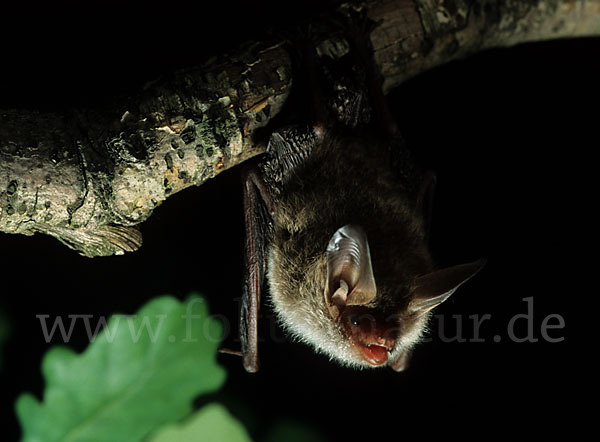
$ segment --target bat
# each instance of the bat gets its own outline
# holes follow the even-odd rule
[[[478,272],[485,263],[483,259],[442,269],[435,269],[427,244],[435,179],[434,173],[421,171],[413,162],[385,101],[378,74],[366,43],[370,29],[363,25],[358,31],[354,27],[349,38],[354,54],[347,75],[332,75],[326,59],[318,66],[314,47],[308,47],[305,58],[307,83],[312,95],[310,124],[285,127],[274,131],[269,139],[267,152],[260,162],[243,170],[244,215],[246,240],[245,255],[245,278],[240,324],[243,364],[248,373],[259,370],[257,325],[263,285],[267,283],[271,302],[279,322],[290,335],[344,366],[359,368],[390,367],[399,372],[407,368],[412,349],[422,338],[431,311],[451,296],[458,287]]]

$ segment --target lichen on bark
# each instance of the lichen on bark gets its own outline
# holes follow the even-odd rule
[[[253,131],[269,122],[267,112],[277,113],[288,95],[291,83],[289,59],[280,45],[262,45],[247,62],[235,57],[223,59],[219,63],[181,71],[148,85],[138,96],[116,100],[110,108],[82,109],[65,114],[9,110],[0,112],[0,231],[30,235],[39,232],[51,235],[86,256],[119,254],[137,249],[141,244],[141,235],[135,226],[147,219],[155,208],[171,195],[193,185],[200,185],[220,172],[260,152],[265,148],[252,139]]]

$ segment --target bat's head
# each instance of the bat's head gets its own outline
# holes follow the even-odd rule
[[[396,263],[386,252],[394,247],[378,244],[373,256],[365,230],[357,225],[345,225],[337,230],[331,237],[323,254],[313,261],[292,281],[290,286],[281,286],[274,269],[271,275],[271,289],[275,305],[285,327],[296,337],[345,365],[362,368],[389,366],[400,372],[405,368],[410,350],[422,337],[431,310],[449,298],[456,289],[481,269],[485,261],[481,260],[432,272],[428,259],[411,258],[408,254],[398,258]],[[290,284],[289,272],[287,278],[282,284]],[[385,252],[377,255],[380,248]],[[404,259],[414,262],[400,262]],[[289,296],[283,296],[284,290]],[[277,261],[282,262],[281,256]]]

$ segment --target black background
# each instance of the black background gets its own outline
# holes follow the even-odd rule
[[[405,83],[388,97],[403,132],[419,161],[438,173],[431,248],[440,266],[488,257],[487,267],[436,312],[445,318],[445,337],[458,333],[452,315],[463,317],[463,338],[473,339],[471,315],[492,315],[481,327],[482,342],[444,342],[434,321],[431,342],[418,348],[409,371],[400,375],[389,370],[357,372],[337,367],[298,343],[266,341],[262,346],[262,371],[246,375],[236,357],[219,357],[229,372],[225,388],[213,397],[226,403],[258,439],[272,421],[288,416],[313,426],[330,440],[427,438],[455,436],[468,439],[592,437],[598,391],[595,354],[597,290],[592,287],[596,248],[592,241],[592,215],[597,199],[596,182],[600,72],[598,39],[579,39],[494,50],[433,70]],[[186,190],[168,199],[142,227],[144,245],[139,252],[120,257],[84,259],[51,238],[0,235],[1,307],[12,322],[11,338],[4,347],[1,372],[2,433],[16,440],[20,430],[12,409],[15,398],[24,390],[42,396],[41,358],[49,346],[44,341],[36,314],[55,315],[133,313],[150,298],[169,293],[183,300],[192,290],[207,294],[212,311],[236,321],[242,271],[243,234],[239,170],[233,168],[200,187]],[[172,69],[192,65],[250,39],[262,37],[269,28],[286,27],[327,5],[308,2],[272,2],[204,6],[184,4],[137,8],[106,4],[88,9],[41,9],[27,7],[4,14],[0,107],[56,109],[99,103],[115,94],[133,92],[140,84]],[[506,327],[513,316],[527,312],[527,297],[533,297],[533,330],[538,342],[511,342]],[[565,329],[549,331],[551,337],[565,337],[561,343],[546,343],[539,332],[544,317],[559,313],[565,321]],[[86,347],[85,331],[78,329],[70,345],[79,351]],[[516,320],[515,335],[527,335],[526,319]]]

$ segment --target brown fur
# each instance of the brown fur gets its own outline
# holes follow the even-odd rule
[[[375,136],[353,132],[352,138],[343,134],[329,135],[315,148],[309,158],[286,178],[274,210],[274,231],[269,250],[268,277],[272,302],[282,324],[293,336],[346,365],[358,367],[370,367],[358,354],[347,338],[341,325],[331,319],[324,298],[326,282],[326,246],[333,233],[344,224],[356,224],[362,226],[368,237],[378,296],[367,306],[388,317],[397,314],[399,333],[396,345],[389,358],[390,363],[399,354],[410,349],[419,339],[425,326],[427,315],[411,313],[408,309],[413,278],[432,271],[431,259],[426,246],[422,215],[416,205],[414,192],[400,184]]]

